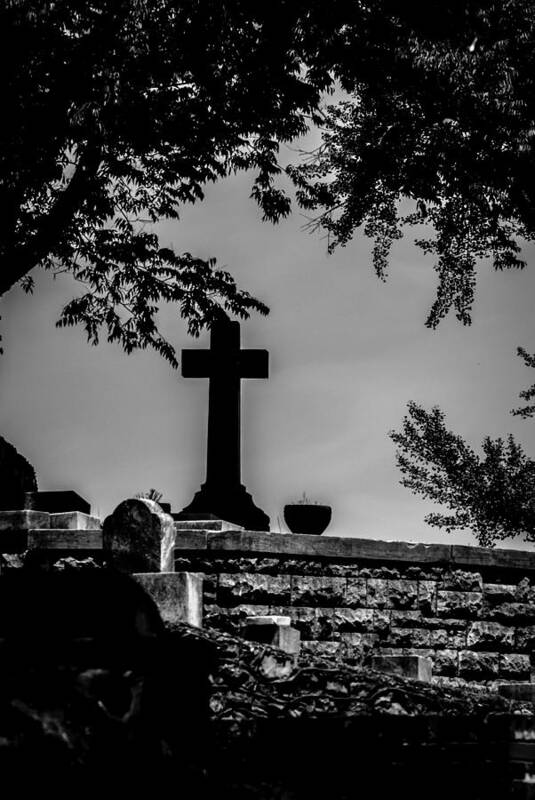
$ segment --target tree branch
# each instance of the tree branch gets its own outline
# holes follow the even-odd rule
[[[87,187],[96,176],[101,159],[101,147],[92,143],[87,145],[80,158],[76,170],[67,187],[58,197],[49,214],[42,218],[38,229],[30,241],[23,245],[19,244],[7,249],[0,246],[0,297],[4,294],[34,267],[48,255],[72,220],[74,215],[87,195]]]

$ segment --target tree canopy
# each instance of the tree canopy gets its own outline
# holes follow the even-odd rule
[[[521,239],[533,240],[535,232],[535,48],[535,5],[523,0],[495,3],[465,4],[464,13],[454,13],[456,4],[447,3],[449,16],[431,6],[421,20],[399,18],[390,51],[377,47],[374,73],[356,76],[350,99],[328,109],[324,120],[324,142],[307,163],[292,169],[302,205],[316,212],[311,225],[328,232],[331,250],[347,243],[359,227],[374,240],[374,264],[379,277],[385,277],[389,250],[406,226],[418,226],[417,245],[435,256],[439,281],[437,295],[426,324],[434,328],[452,307],[461,322],[469,323],[475,285],[475,268],[480,258],[491,257],[497,269],[525,266],[519,256]]]
[[[391,432],[391,438],[397,446],[396,461],[402,473],[402,485],[423,497],[446,507],[451,513],[429,513],[424,520],[429,524],[449,531],[466,528],[471,529],[481,546],[492,546],[498,541],[520,535],[527,541],[535,541],[535,461],[529,458],[511,434],[506,440],[487,437],[482,442],[482,455],[478,455],[460,436],[447,429],[444,413],[436,406],[430,412],[415,403],[408,403],[408,415],[404,418],[401,430]]]
[[[437,257],[438,293],[427,323],[435,326],[452,306],[460,320],[469,323],[477,260],[491,254],[498,269],[521,266],[519,237],[531,239],[535,230],[534,89],[535,10],[528,0],[493,2],[451,0],[437,7],[394,0],[330,0],[275,0],[257,5],[241,0],[92,0],[9,0],[0,12],[0,48],[4,80],[3,123],[0,133],[0,205],[3,223],[0,244],[0,295],[20,281],[31,290],[30,270],[36,265],[73,274],[87,289],[64,308],[59,324],[82,324],[94,343],[102,330],[129,350],[150,345],[175,364],[174,348],[157,332],[156,315],[160,301],[177,302],[192,334],[220,313],[267,312],[264,304],[237,288],[230,274],[217,269],[216,262],[162,247],[153,226],[161,219],[178,219],[181,205],[202,199],[205,186],[238,170],[254,170],[251,194],[267,220],[276,221],[290,212],[290,199],[277,184],[279,144],[299,137],[315,122],[323,129],[323,144],[304,162],[287,169],[301,205],[313,214],[312,225],[327,230],[331,248],[347,243],[358,227],[374,240],[374,263],[383,278],[391,244],[407,225],[426,225],[419,244]],[[348,99],[322,110],[322,93],[340,85]]]

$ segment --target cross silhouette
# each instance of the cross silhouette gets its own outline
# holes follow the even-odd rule
[[[210,350],[182,350],[182,376],[188,378],[209,378],[208,440],[206,474],[206,480],[190,505],[185,508],[180,516],[200,516],[210,514],[253,530],[269,530],[269,518],[257,508],[241,483],[241,380],[251,378],[268,378],[268,350],[241,350],[240,345],[240,323],[226,319],[214,322],[211,326]]]

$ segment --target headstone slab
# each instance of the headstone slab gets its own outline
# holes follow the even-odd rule
[[[203,589],[203,576],[197,573],[179,572],[162,572],[160,573],[138,573],[133,576],[155,603],[164,622],[170,623],[185,622],[196,627],[202,627]]]
[[[90,504],[75,491],[68,490],[64,491],[47,491],[27,492],[25,496],[25,508],[34,510],[43,511],[50,513],[59,513],[77,511],[89,515],[91,509]]]
[[[133,573],[161,572],[162,554],[168,541],[174,541],[175,534],[173,518],[164,512],[157,502],[144,498],[130,498],[120,503],[111,515],[104,520],[102,541],[105,559],[108,564],[121,571]]]
[[[34,467],[16,450],[16,448],[0,436],[0,509],[13,511],[25,508],[25,493],[37,491],[37,484]]]

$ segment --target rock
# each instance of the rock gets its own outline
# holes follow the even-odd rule
[[[300,632],[295,628],[290,625],[290,618],[279,615],[254,617],[247,617],[241,632],[245,639],[273,646],[287,653],[297,656],[300,650]]]
[[[515,632],[514,628],[505,626],[495,622],[478,621],[471,624],[467,636],[467,647],[473,647],[479,649],[483,649],[494,650],[504,648],[508,649],[513,648]]]
[[[291,596],[292,604],[298,606],[338,606],[345,605],[344,599],[346,587],[346,582],[345,578],[329,577],[292,576],[291,583]]]
[[[477,616],[482,607],[483,599],[482,592],[439,590],[437,594],[437,614],[441,617],[470,617]]]
[[[367,600],[366,605],[370,608],[377,608],[412,609],[416,608],[418,599],[418,586],[417,581],[376,579],[371,578],[367,582]]]
[[[171,516],[164,513],[156,502],[145,498],[131,498],[120,503],[111,515],[106,518],[103,525],[103,548],[107,563],[121,571],[133,573],[160,572],[162,560],[162,545],[169,537],[174,536],[174,522]]]
[[[380,672],[385,672],[429,683],[432,676],[432,664],[431,659],[420,656],[397,656],[377,655],[371,657],[371,668]]]
[[[0,436],[0,509],[13,511],[25,508],[25,492],[37,492],[37,482],[34,468],[16,449],[16,448]]]
[[[486,653],[464,650],[459,652],[459,672],[460,676],[467,679],[480,680],[495,677],[499,672],[499,653]]]

